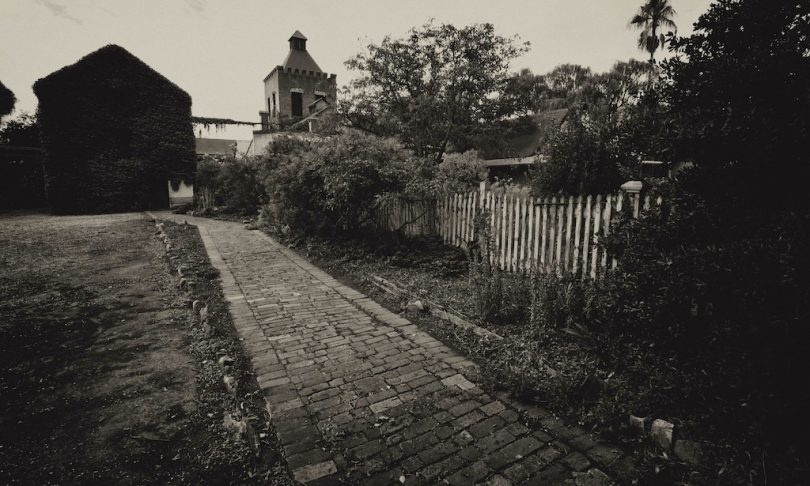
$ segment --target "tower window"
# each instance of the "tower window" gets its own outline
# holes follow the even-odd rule
[[[276,115],[276,94],[274,91],[272,94],[272,116],[275,117]]]

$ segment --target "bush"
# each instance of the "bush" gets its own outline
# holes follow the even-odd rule
[[[263,209],[263,221],[304,233],[334,233],[338,231],[356,231],[361,227],[378,198],[388,193],[401,191],[415,166],[412,154],[393,140],[380,138],[355,131],[348,131],[311,145],[301,142],[284,141],[282,145],[274,143],[264,164],[266,172],[265,181],[269,204]]]
[[[263,165],[263,161],[255,157],[238,158],[230,156],[204,156],[198,161],[195,181],[195,205],[197,209],[206,210],[216,207],[226,212],[242,214],[256,214],[258,210],[266,200],[264,184],[265,171]]]
[[[221,169],[221,161],[215,157],[205,156],[198,160],[194,183],[194,205],[197,210],[207,210],[223,204],[221,194],[219,190],[219,181]]]
[[[425,163],[422,171],[417,174],[421,177],[414,178],[408,188],[409,193],[423,197],[434,197],[439,195],[466,192],[476,189],[481,181],[486,180],[487,172],[483,161],[474,149],[463,153],[454,153],[445,155],[442,161],[433,167]]]
[[[220,167],[218,178],[218,187],[228,211],[246,214],[254,214],[266,200],[266,195],[261,172],[261,163],[258,159],[251,157],[246,157],[241,159],[231,158],[225,161]]]
[[[616,141],[610,135],[580,123],[577,119],[572,121],[548,140],[548,159],[538,158],[532,169],[532,189],[535,194],[550,194],[554,193],[577,194],[613,192],[625,181],[619,168],[628,155],[622,152]]]
[[[810,367],[806,344],[810,338],[810,280],[810,216],[800,211],[759,211],[746,202],[750,196],[719,185],[707,190],[717,175],[713,169],[695,169],[672,184],[661,188],[664,204],[643,213],[639,220],[625,218],[615,226],[607,245],[619,258],[619,270],[602,281],[587,298],[585,324],[599,344],[594,350],[609,367],[634,368],[627,376],[648,377],[649,384],[635,383],[637,396],[628,400],[641,414],[657,405],[673,416],[688,417],[689,423],[703,428],[711,424],[710,431],[689,430],[709,439],[713,434],[749,442],[740,445],[753,452],[767,443],[770,453],[783,453],[799,444],[791,431],[810,398],[807,388],[796,382],[795,371]],[[734,178],[734,170],[723,169],[724,176]],[[671,392],[680,389],[680,399]],[[659,402],[671,399],[665,408]]]

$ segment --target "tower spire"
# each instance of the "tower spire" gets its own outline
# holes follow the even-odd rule
[[[288,39],[290,44],[290,50],[299,50],[306,51],[306,43],[307,39],[300,31],[296,30],[294,34]]]

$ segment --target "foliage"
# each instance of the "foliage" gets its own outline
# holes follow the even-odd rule
[[[477,240],[473,245],[477,247],[472,253],[469,276],[471,290],[475,296],[477,316],[480,320],[501,325],[519,323],[526,320],[531,295],[528,289],[527,278],[520,276],[506,275],[497,264],[493,264],[494,256],[490,253],[493,246],[490,220],[492,215],[487,210],[476,215],[474,222],[474,230]]]
[[[0,81],[0,119],[6,115],[10,114],[13,110],[16,103],[16,98],[13,92],[9,89]]]
[[[592,76],[590,68],[575,64],[570,64],[566,63],[555,67],[552,71],[543,76],[546,85],[552,97],[560,98],[571,100],[579,91],[582,87],[586,85]]]
[[[254,157],[247,157],[243,158],[231,158],[221,165],[219,176],[218,186],[224,200],[225,205],[229,211],[251,214],[256,212],[266,200],[263,180],[260,172],[261,168],[260,161]]]
[[[560,193],[567,194],[578,194],[613,191],[623,182],[617,167],[623,160],[614,139],[610,140],[603,139],[600,133],[575,118],[549,140],[547,152],[548,159],[539,159],[535,162],[532,174],[533,187],[536,194]]]
[[[658,72],[653,66],[634,60],[616,63],[610,72],[591,76],[573,91],[568,114],[560,131],[551,137],[546,148],[547,159],[539,159],[533,170],[533,190],[537,193],[554,193],[577,194],[614,191],[626,180],[639,177],[639,164],[643,157],[661,154],[661,137],[657,135],[662,123],[656,115],[662,110],[655,94]]]
[[[52,210],[57,213],[73,213],[161,208],[168,204],[168,179],[171,174],[193,173],[195,167],[194,142],[191,120],[191,101],[190,96],[121,47],[110,45],[91,53],[72,65],[63,68],[36,82],[33,88],[39,99],[38,119],[45,155],[46,185]]]
[[[676,30],[676,25],[672,19],[677,14],[668,0],[647,0],[639,9],[639,10],[631,19],[629,24],[633,27],[641,30],[638,41],[638,45],[639,49],[647,51],[650,55],[650,64],[655,63],[654,55],[657,50],[665,44],[666,37],[660,29],[664,27]]]
[[[7,145],[23,147],[39,147],[40,141],[39,129],[37,123],[36,116],[24,112],[15,118],[7,121],[0,128],[0,145]]]
[[[677,361],[698,369],[712,370],[711,380],[701,378],[690,387],[695,390],[705,389],[728,404],[742,404],[755,416],[750,418],[756,441],[748,446],[761,447],[761,441],[770,441],[772,449],[783,451],[796,440],[781,431],[790,430],[790,423],[810,397],[805,387],[797,387],[791,377],[791,370],[806,369],[810,364],[803,345],[810,337],[806,322],[810,315],[810,288],[807,275],[810,270],[810,215],[798,212],[772,213],[768,223],[752,224],[744,200],[733,196],[733,191],[722,191],[729,203],[719,204],[702,194],[700,181],[711,175],[706,169],[698,168],[685,174],[671,186],[662,186],[665,204],[647,212],[638,220],[626,220],[615,228],[607,246],[619,257],[620,273],[606,284],[598,296],[602,311],[590,315],[595,326],[614,336],[632,336],[636,339],[653,342]],[[739,433],[733,429],[722,432],[733,435]]]
[[[39,151],[33,148],[38,147],[40,143],[38,127],[34,116],[24,112],[15,118],[7,121],[0,126],[0,146],[6,146],[0,153],[0,208],[22,208],[43,207],[47,205],[45,193],[42,157]]]
[[[222,161],[219,157],[208,155],[199,158],[197,164],[194,180],[194,206],[196,210],[204,213],[218,206],[224,204],[223,197],[219,189],[220,185],[220,177]]]
[[[274,142],[269,149],[268,158],[264,163],[267,176],[265,180],[268,204],[262,211],[263,220],[269,224],[287,227],[294,231],[304,233],[329,233],[358,230],[377,199],[388,193],[400,191],[412,173],[415,162],[412,154],[393,140],[380,138],[353,130],[349,130],[308,146],[303,142]]]
[[[551,269],[538,269],[532,273],[529,283],[531,290],[531,313],[529,321],[534,327],[540,328],[569,330],[571,334],[579,337],[583,340],[587,340],[588,333],[582,331],[586,308],[586,296],[590,287],[577,276],[567,274],[559,275]]]
[[[207,130],[210,126],[214,126],[216,130],[224,129],[228,125],[245,125],[252,126],[257,124],[254,122],[237,121],[232,119],[224,118],[202,117],[194,116],[190,118],[194,125],[199,125]]]
[[[664,63],[669,82],[665,93],[672,120],[671,136],[674,140],[674,155],[681,160],[692,160],[700,166],[727,168],[728,172],[712,172],[725,184],[736,184],[741,191],[757,192],[757,205],[764,208],[798,204],[806,208],[805,186],[810,177],[810,167],[807,163],[810,147],[810,81],[810,4],[788,0],[765,1],[759,0],[723,0],[713,4],[695,24],[695,32],[689,37],[673,39],[672,47],[677,57]]]
[[[517,73],[514,73],[507,78],[502,95],[504,102],[510,104],[515,112],[519,113],[526,110],[531,111],[538,111],[544,107],[543,102],[552,94],[547,84],[545,76],[533,74],[529,68],[525,68]]]
[[[314,121],[312,131],[317,134],[325,136],[335,135],[339,133],[345,123],[345,121],[341,114],[334,109],[329,109],[318,115],[318,119]]]
[[[535,74],[529,69],[523,69],[517,73],[513,73],[507,78],[502,97],[504,103],[514,108],[515,113],[535,112],[564,108],[568,106],[583,87],[587,85],[594,75],[590,68],[575,64],[566,63],[557,66],[547,73],[541,75]]]
[[[400,39],[385,38],[379,45],[369,44],[366,51],[355,56],[346,63],[349,68],[360,72],[360,77],[351,82],[341,109],[353,126],[384,136],[396,136],[419,157],[431,157],[438,162],[449,148],[460,151],[470,148],[460,137],[480,133],[496,121],[507,119],[519,112],[515,104],[501,96],[508,83],[507,73],[509,62],[527,50],[527,44],[518,44],[516,38],[507,38],[497,35],[492,24],[477,24],[461,28],[448,24],[427,23],[421,27],[411,29],[407,37]]]
[[[455,193],[468,192],[477,188],[480,182],[486,179],[486,170],[483,160],[479,158],[477,151],[473,150],[462,153],[446,154],[442,161],[436,166],[426,165],[422,171],[416,172],[421,176],[412,178],[409,182],[406,191],[412,195],[428,198]]]
[[[29,149],[19,150],[0,146],[0,209],[42,208],[48,205],[45,193],[42,163],[40,151]]]

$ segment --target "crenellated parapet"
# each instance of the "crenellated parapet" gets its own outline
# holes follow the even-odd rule
[[[305,70],[296,68],[288,67],[285,70],[284,66],[279,65],[274,67],[264,79],[265,82],[277,73],[283,73],[300,76],[322,79],[336,79],[336,74],[332,74],[328,73],[309,70]]]

